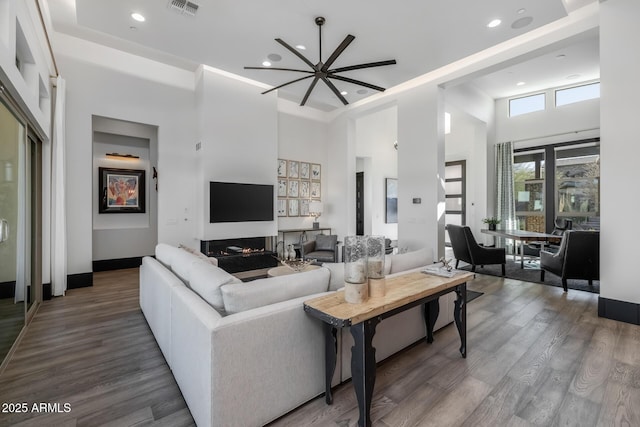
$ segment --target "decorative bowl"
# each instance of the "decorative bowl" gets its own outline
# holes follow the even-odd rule
[[[297,272],[303,271],[308,265],[310,265],[316,261],[316,260],[312,259],[306,260],[300,259],[296,259],[294,260],[280,260],[280,262],[284,265]]]

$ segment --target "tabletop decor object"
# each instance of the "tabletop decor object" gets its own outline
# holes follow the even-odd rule
[[[368,298],[367,263],[367,238],[363,236],[345,236],[345,258],[344,262],[345,266],[345,302],[357,304],[365,302]]]
[[[305,270],[309,265],[313,264],[316,260],[311,259],[305,260],[301,259],[287,260],[282,259],[284,260],[280,260],[280,263],[296,272],[299,272]]]
[[[369,297],[381,297],[385,295],[386,289],[386,283],[384,275],[385,251],[385,240],[384,236],[369,236],[367,239],[367,272],[369,287]]]

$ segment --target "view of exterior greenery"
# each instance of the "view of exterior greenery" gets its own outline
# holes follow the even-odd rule
[[[544,182],[544,175],[545,161],[543,152],[530,153],[514,156],[514,183],[516,207],[516,212],[519,228],[524,230],[540,232],[545,232],[545,220],[544,215],[545,211]]]
[[[558,217],[573,219],[575,224],[583,223],[592,217],[599,217],[600,181],[600,163],[598,154],[558,158],[556,162],[556,185],[557,197],[556,212]]]

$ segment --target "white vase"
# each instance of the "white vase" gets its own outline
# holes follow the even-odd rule
[[[289,245],[288,248],[288,254],[287,258],[290,260],[295,260],[296,258],[296,252],[293,246],[294,245]]]

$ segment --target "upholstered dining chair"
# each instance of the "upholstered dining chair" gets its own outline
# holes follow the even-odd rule
[[[319,234],[314,238],[316,239],[301,243],[301,257],[304,259],[315,259],[319,263],[327,262],[332,263],[338,262],[338,244],[337,235],[329,235]]]
[[[588,280],[589,286],[592,286],[594,280],[599,280],[599,231],[567,230],[563,235],[559,250],[554,253],[546,251],[540,251],[541,282],[545,279],[545,271],[547,271],[561,277],[564,291],[568,292],[567,279],[579,279]]]
[[[451,245],[456,259],[456,263],[455,267],[458,268],[459,261],[467,262],[472,265],[472,271],[476,272],[476,265],[485,266],[483,265],[502,264],[502,276],[505,276],[506,256],[506,252],[505,248],[490,248],[479,245],[475,239],[469,227],[467,226],[447,225],[447,230],[449,234]]]

